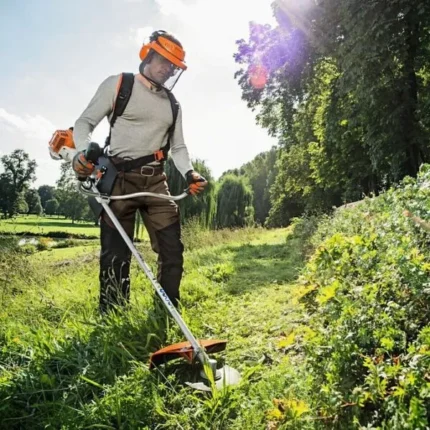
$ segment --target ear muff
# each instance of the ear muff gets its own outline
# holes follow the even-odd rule
[[[151,48],[150,44],[146,44],[144,45],[143,45],[140,51],[139,55],[141,60],[143,61],[147,56]]]

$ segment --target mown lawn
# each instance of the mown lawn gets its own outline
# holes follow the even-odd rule
[[[74,235],[80,235],[90,237],[99,237],[99,228],[94,223],[79,221],[75,221],[74,223],[69,219],[54,217],[41,217],[33,215],[29,215],[27,216],[20,216],[10,219],[4,219],[0,220],[0,233],[17,234],[27,233],[29,235],[47,235],[52,232],[62,232]]]

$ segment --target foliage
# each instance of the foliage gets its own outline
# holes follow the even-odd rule
[[[28,207],[28,211],[27,213],[31,214],[40,215],[43,213],[43,209],[41,204],[41,200],[38,191],[35,189],[28,189],[25,193],[25,200],[27,203]]]
[[[425,0],[402,0],[391,2],[388,6],[382,1],[365,2],[353,0],[341,4],[336,0],[294,2],[290,0],[278,0],[274,4],[277,27],[250,23],[249,41],[238,40],[235,59],[240,68],[236,74],[243,98],[251,109],[258,111],[257,121],[279,140],[278,174],[271,192],[271,211],[268,221],[269,226],[286,225],[292,217],[304,212],[329,211],[332,206],[361,199],[363,195],[378,193],[400,180],[406,175],[416,176],[420,164],[430,159],[429,90],[430,5]],[[255,85],[255,69],[264,71],[265,85]]]
[[[40,216],[43,215],[43,208],[40,203],[36,203],[36,204],[33,209],[35,214]]]
[[[20,193],[17,197],[14,202],[13,211],[14,214],[27,214],[29,211],[29,207],[26,201],[24,193]]]
[[[356,111],[363,125],[362,140],[370,156],[373,166],[387,175],[389,181],[398,180],[406,174],[415,176],[421,163],[428,159],[429,154],[425,136],[420,124],[420,118],[423,114],[420,105],[420,94],[428,91],[419,76],[428,64],[428,57],[427,53],[429,41],[428,30],[430,22],[430,8],[428,2],[420,0],[400,0],[387,5],[381,1],[364,3],[356,1],[349,2],[339,9],[334,1],[326,1],[318,30],[328,39],[318,49],[334,58],[342,72],[340,84],[343,88],[342,94],[350,91],[355,88]],[[342,24],[335,28],[331,23],[336,20]],[[342,40],[337,45],[334,40]]]
[[[60,178],[57,182],[56,197],[59,205],[58,212],[67,218],[71,219],[73,223],[78,220],[90,220],[94,218],[90,210],[86,197],[81,194],[78,189],[78,185],[76,177],[70,163],[64,161],[61,166],[61,174]]]
[[[264,225],[271,208],[270,195],[270,189],[272,186],[277,175],[276,163],[278,150],[275,146],[271,150],[259,154],[251,161],[241,166],[240,168],[231,170],[224,172],[220,179],[229,174],[233,174],[239,176],[245,176],[250,184],[253,194],[254,220],[257,224]]]
[[[57,215],[59,211],[59,207],[60,207],[59,203],[57,199],[53,198],[54,199],[47,200],[45,204],[45,213],[48,215]]]
[[[196,219],[206,228],[213,228],[216,206],[215,181],[210,170],[204,161],[198,159],[193,161],[194,170],[200,174],[208,181],[208,185],[205,189],[204,193],[200,195],[186,198],[178,203],[181,213],[181,220],[183,222],[191,218]],[[187,187],[186,181],[176,168],[171,157],[166,164],[166,174],[169,187],[171,194],[176,195],[181,194]]]
[[[253,223],[254,216],[252,204],[253,196],[249,183],[245,177],[240,177],[233,175],[227,175],[220,181],[217,192],[217,201],[216,224],[218,228],[244,227]]]
[[[301,279],[308,292],[302,298],[308,311],[307,326],[304,330],[304,351],[307,358],[307,367],[313,379],[317,413],[337,428],[358,428],[424,429],[429,427],[429,392],[428,371],[430,363],[429,340],[430,303],[428,299],[430,274],[429,233],[404,215],[405,209],[428,221],[430,212],[430,167],[424,165],[417,180],[406,178],[399,189],[392,189],[375,199],[369,199],[352,208],[340,209],[333,219],[328,218],[321,223],[313,240],[318,245]]]
[[[46,209],[46,205],[48,201],[54,199],[55,197],[55,187],[47,185],[42,185],[37,190],[40,197],[41,203],[44,210]]]
[[[16,149],[9,155],[4,155],[1,159],[4,172],[0,174],[0,207],[5,216],[11,217],[17,213],[19,209],[24,212],[28,211],[28,206],[26,209],[22,202],[23,194],[31,182],[35,180],[35,174],[36,164],[35,160],[31,160],[28,154],[24,151],[20,149]]]

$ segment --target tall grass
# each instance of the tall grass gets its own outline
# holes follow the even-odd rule
[[[194,429],[265,428],[270,417],[267,411],[273,410],[272,397],[283,397],[284,384],[280,383],[279,372],[290,367],[283,360],[284,352],[277,342],[289,328],[284,313],[287,309],[292,318],[297,312],[290,301],[291,287],[289,283],[298,273],[285,242],[286,231],[268,232],[261,229],[209,232],[192,223],[184,226],[183,232],[186,249],[185,275],[182,287],[182,315],[198,338],[215,337],[229,339],[229,348],[217,358],[241,370],[243,379],[239,387],[215,392],[210,396],[193,392],[184,383],[197,377],[196,369],[177,361],[152,372],[147,368],[150,353],[167,344],[184,340],[183,335],[154,297],[150,285],[136,265],[132,264],[132,302],[128,308],[101,319],[96,312],[98,296],[98,257],[93,251],[80,255],[68,254],[65,260],[56,259],[54,254],[64,250],[51,250],[40,259],[12,250],[13,246],[0,257],[0,277],[3,281],[0,319],[0,428],[13,429],[103,428],[122,429]],[[142,242],[138,246],[150,263],[155,266],[155,257],[148,242]],[[297,379],[293,371],[287,377],[290,384]],[[285,262],[290,269],[278,270]],[[271,308],[270,316],[263,310]]]

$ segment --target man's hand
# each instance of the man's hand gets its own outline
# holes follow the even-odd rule
[[[205,178],[200,175],[200,174],[192,170],[191,170],[186,173],[186,179],[189,186],[189,190],[191,195],[196,195],[202,192],[207,185],[208,183]]]
[[[91,175],[93,172],[95,168],[94,164],[87,160],[87,159],[84,152],[80,151],[78,152],[77,152],[72,161],[72,167],[73,169],[76,173],[79,178],[85,178]]]

